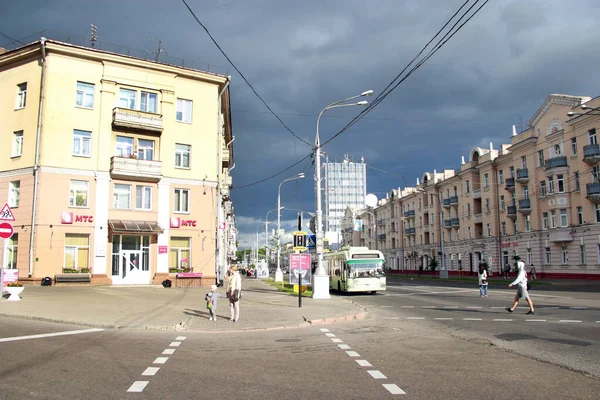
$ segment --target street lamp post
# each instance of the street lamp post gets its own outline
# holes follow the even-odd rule
[[[266,253],[268,250],[268,217],[270,213],[277,210],[278,209],[272,209],[267,212],[265,222],[265,245]],[[279,208],[281,209],[285,208],[283,207]],[[268,261],[268,256],[267,258],[267,263]]]
[[[280,198],[281,187],[283,183],[297,179],[301,179],[305,178],[304,173],[299,173],[298,175],[286,179],[279,184],[278,193],[277,216],[277,268],[275,278],[275,282],[283,282],[283,273],[281,269],[280,262],[280,214],[281,209]]]
[[[313,279],[313,293],[312,297],[318,299],[330,299],[329,288],[329,277],[323,266],[323,244],[324,238],[322,220],[321,197],[321,147],[319,135],[319,124],[322,114],[327,110],[334,108],[346,107],[359,105],[364,106],[368,105],[368,101],[360,101],[356,103],[348,104],[341,104],[362,96],[369,96],[373,94],[373,90],[368,90],[359,95],[350,97],[333,103],[324,108],[318,115],[316,126],[316,133],[314,150],[316,189],[316,245],[317,267]]]

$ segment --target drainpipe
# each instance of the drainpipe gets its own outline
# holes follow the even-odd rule
[[[222,205],[221,187],[222,173],[222,127],[220,118],[221,114],[222,95],[227,89],[230,83],[230,77],[228,77],[227,81],[218,96],[217,128],[217,136],[218,134],[217,143],[218,160],[217,169],[217,186],[216,191],[217,197],[216,212],[217,216],[216,247],[216,283],[219,287],[223,285],[223,278],[224,272],[221,264],[222,252],[222,236],[221,232],[222,218],[222,211],[221,213]]]
[[[29,254],[29,269],[28,276],[30,279],[33,275],[34,257],[34,246],[36,223],[38,188],[38,175],[40,152],[40,144],[43,115],[44,86],[45,82],[46,64],[46,38],[42,36],[40,42],[42,57],[41,62],[42,66],[41,73],[40,90],[38,116],[36,139],[35,160],[33,170],[33,200],[31,222]]]

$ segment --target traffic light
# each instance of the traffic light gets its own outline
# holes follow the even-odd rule
[[[306,232],[302,232],[298,231],[293,233],[293,247],[294,251],[299,250],[299,251],[304,250],[306,250]]]

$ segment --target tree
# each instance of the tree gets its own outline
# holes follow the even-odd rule
[[[438,267],[439,263],[436,257],[434,256],[433,256],[430,261],[428,266],[432,273],[435,273],[436,268]]]

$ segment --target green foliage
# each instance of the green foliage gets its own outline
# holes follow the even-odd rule
[[[433,256],[430,261],[428,265],[429,269],[433,272],[435,272],[436,268],[438,267],[439,263],[436,257],[434,256]]]

